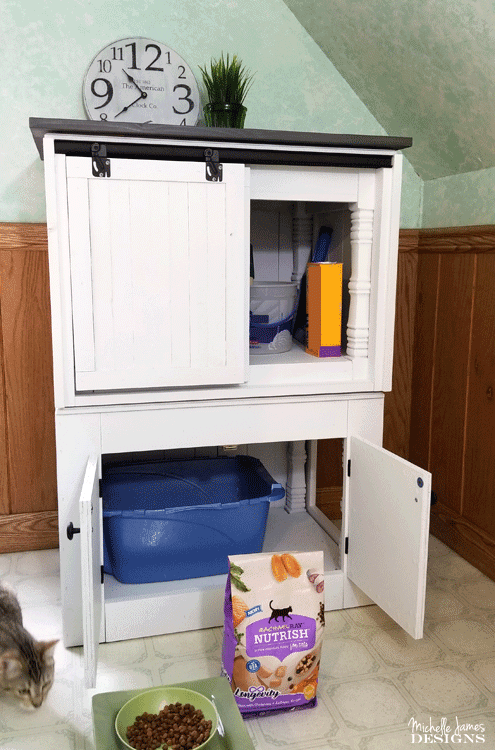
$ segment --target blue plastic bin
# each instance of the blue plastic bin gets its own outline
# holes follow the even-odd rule
[[[228,555],[261,552],[263,546],[269,503],[284,496],[284,488],[275,482],[258,459],[240,455],[232,457],[138,463],[124,463],[107,467],[103,472],[102,487],[104,550],[104,570],[123,583],[140,583],[175,580],[228,573]]]

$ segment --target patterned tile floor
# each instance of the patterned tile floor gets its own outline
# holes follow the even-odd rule
[[[318,691],[319,703],[316,709],[246,721],[256,750],[397,750],[435,744],[435,734],[430,725],[450,728],[450,736],[459,725],[457,736],[446,741],[443,733],[436,740],[440,747],[479,746],[495,749],[495,584],[434,538],[430,542],[425,638],[414,642],[376,606],[327,613],[325,638]],[[147,687],[219,675],[222,628],[214,629],[101,645],[97,688],[88,692],[82,685],[81,648],[65,649],[60,642],[56,650],[56,681],[44,706],[31,714],[21,710],[4,697],[0,698],[0,747],[15,750],[95,750],[92,737],[91,696],[96,692]],[[16,588],[23,608],[26,626],[39,638],[53,638],[61,634],[58,551],[0,554],[0,575]]]

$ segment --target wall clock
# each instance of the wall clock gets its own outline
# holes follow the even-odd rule
[[[195,125],[199,115],[200,101],[197,83],[191,70],[185,61],[167,45],[144,37],[129,37],[111,43],[98,52],[90,64],[83,80],[83,103],[89,119],[105,121],[144,123],[163,123],[179,125]]]

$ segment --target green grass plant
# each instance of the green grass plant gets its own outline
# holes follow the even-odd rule
[[[252,84],[253,76],[243,65],[241,60],[234,54],[231,59],[228,53],[225,58],[223,52],[219,60],[212,59],[209,68],[199,66],[210,103],[243,104],[247,94]]]

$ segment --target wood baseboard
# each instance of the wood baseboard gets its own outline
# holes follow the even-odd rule
[[[42,549],[54,549],[59,547],[58,520],[58,511],[44,511],[33,513],[24,513],[12,515],[0,515],[0,553],[41,550]]]
[[[317,488],[316,493],[316,506],[326,515],[329,520],[336,520],[342,518],[341,504],[343,488],[337,486],[335,487],[329,487]]]
[[[491,579],[495,581],[495,544],[488,534],[484,534],[480,528],[474,525],[451,509],[438,501],[432,508],[430,523],[430,532],[437,538],[443,542],[471,564]]]

